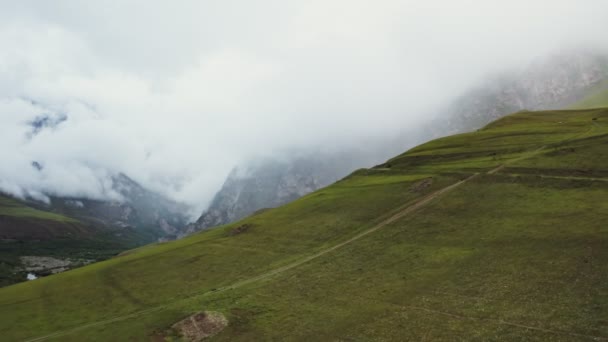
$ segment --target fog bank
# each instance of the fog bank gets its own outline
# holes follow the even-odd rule
[[[45,194],[117,199],[109,177],[121,171],[145,186],[203,210],[233,166],[261,154],[267,155],[290,149],[342,148],[393,136],[422,125],[433,112],[491,73],[527,64],[553,52],[584,47],[605,49],[608,29],[608,1],[543,0],[489,1],[221,1],[181,1],[177,3],[154,1],[55,2],[0,1],[0,191],[43,199]]]

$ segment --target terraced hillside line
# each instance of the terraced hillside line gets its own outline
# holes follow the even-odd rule
[[[544,145],[536,149],[527,153],[526,153],[521,156],[514,159],[510,160],[503,164],[487,172],[487,174],[493,174],[499,172],[503,169],[510,164],[530,158],[538,154],[547,147]]]
[[[515,173],[509,173],[505,172],[500,175],[505,175],[513,177],[519,177],[532,176],[539,177],[545,179],[569,180],[574,181],[582,181],[603,182],[608,182],[608,178],[579,176],[561,176],[553,175],[539,174],[535,174],[529,175],[531,174]]]
[[[374,226],[354,236],[347,240],[290,264],[277,268],[257,276],[252,277],[221,288],[196,294],[181,299],[176,302],[186,301],[198,296],[205,296],[241,287],[254,282],[266,279],[281,273],[295,268],[343,247],[352,243],[386,226],[423,207],[433,200],[442,195],[453,190],[467,182],[479,176],[481,173],[476,173],[466,178],[432,193],[415,202],[412,204],[408,203],[401,207],[398,212]],[[30,342],[43,341],[48,339],[66,335],[86,329],[105,325],[133,318],[142,315],[167,308],[171,304],[165,304],[128,314],[99,321],[85,324],[31,339],[25,340],[25,342]],[[509,161],[508,163],[531,157],[544,148],[546,146],[541,147],[519,158]],[[485,173],[490,174],[496,173],[507,165],[503,164]]]

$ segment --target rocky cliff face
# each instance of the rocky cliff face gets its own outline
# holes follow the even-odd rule
[[[293,159],[268,159],[258,160],[247,165],[238,167],[232,170],[221,189],[214,198],[210,206],[195,223],[190,225],[184,234],[188,234],[200,230],[232,222],[245,217],[261,209],[276,207],[287,203],[328,185],[342,178],[357,168],[370,162],[370,152],[361,150],[328,154],[311,154]]]
[[[315,162],[306,163],[301,160],[293,165],[275,161],[269,161],[253,166],[249,166],[241,169],[236,168],[231,172],[226,181],[208,209],[199,219],[197,223],[199,229],[220,225],[240,219],[262,208],[275,207],[298,198],[319,188],[327,185],[336,180],[337,175],[321,169],[315,169]]]
[[[581,99],[599,87],[607,85],[608,75],[608,58],[605,54],[580,53],[562,54],[538,61],[521,70],[503,74],[490,78],[483,84],[463,94],[452,103],[447,106],[429,128],[432,136],[439,136],[468,131],[479,128],[488,123],[507,114],[523,110],[559,109],[567,106]]]

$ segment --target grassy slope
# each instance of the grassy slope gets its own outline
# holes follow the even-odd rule
[[[27,218],[45,220],[55,221],[60,222],[77,222],[77,221],[69,217],[49,212],[38,210],[24,205],[15,200],[5,197],[0,195],[0,216],[6,216],[22,218]]]
[[[598,108],[604,107],[608,107],[608,81],[606,81],[597,86],[595,91],[570,107],[572,109]]]
[[[608,218],[608,109],[514,114],[498,121],[477,132],[435,140],[411,150],[374,169],[357,171],[346,179],[285,206],[256,215],[238,223],[170,243],[143,247],[127,255],[54,276],[0,289],[0,328],[6,341],[19,340],[61,332],[48,338],[64,341],[148,340],[150,336],[190,313],[203,309],[222,311],[231,322],[216,340],[400,340],[500,340],[585,340],[591,336],[608,338],[608,228],[603,224]],[[346,241],[427,195],[479,172],[477,176],[376,231],[317,257],[309,257]],[[235,236],[229,232],[246,221],[252,228]],[[433,184],[424,189],[419,181],[433,176]]]

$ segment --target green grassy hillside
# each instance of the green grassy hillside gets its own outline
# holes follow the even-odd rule
[[[5,341],[123,341],[176,340],[170,325],[201,310],[220,312],[228,319],[228,326],[212,338],[219,341],[283,340],[411,340],[415,341],[492,340],[574,341],[608,339],[608,191],[608,109],[572,111],[524,112],[508,116],[478,131],[444,138],[421,145],[372,169],[361,169],[335,184],[282,207],[266,211],[239,222],[170,243],[146,246],[112,259],[61,274],[0,289],[0,330]]]

